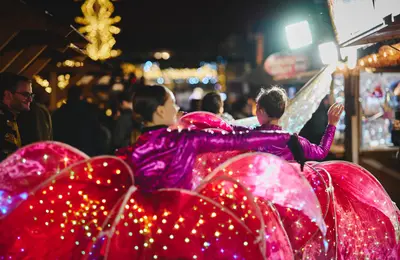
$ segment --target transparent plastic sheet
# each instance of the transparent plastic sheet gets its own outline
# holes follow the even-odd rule
[[[258,235],[258,239],[264,247],[267,259],[294,259],[293,250],[279,215],[272,203],[265,200],[260,200],[254,197],[249,190],[238,181],[233,181],[232,177],[222,176],[218,176],[204,183],[196,189],[201,195],[209,197],[231,211],[237,216],[241,216],[241,220],[252,230],[255,235]]]
[[[120,159],[108,156],[104,156],[80,161],[65,169],[57,175],[50,177],[29,193],[26,199],[19,204],[13,211],[0,221],[0,256],[5,258],[28,259],[78,259],[88,253],[85,249],[97,235],[108,214],[126,192],[133,182],[133,176],[129,167]]]
[[[132,187],[125,197],[124,203],[119,207],[116,220],[112,221],[110,227],[99,235],[98,242],[93,245],[88,259],[267,259],[263,250],[265,247],[259,238],[259,234],[254,232],[240,219],[245,216],[235,214],[227,208],[207,197],[191,191],[176,189],[168,189],[160,190],[151,194],[144,194]],[[260,219],[251,219],[259,224]],[[237,190],[243,189],[239,186]]]
[[[337,244],[337,254],[339,259],[357,259],[361,258],[374,259],[399,259],[398,251],[398,210],[391,200],[384,189],[374,176],[360,166],[347,162],[337,162],[326,162],[315,164],[314,167],[317,171],[326,173],[332,179],[333,187],[333,203],[335,214],[332,213],[336,220]]]
[[[226,176],[234,179],[247,188],[250,193],[255,197],[258,203],[262,203],[271,202],[277,210],[288,235],[293,250],[300,250],[318,229],[324,234],[326,230],[321,211],[321,207],[315,194],[312,188],[305,178],[291,165],[287,162],[273,155],[262,153],[247,153],[230,159],[226,158],[226,162],[220,165],[210,174],[204,180],[205,183],[214,178],[220,176]],[[200,184],[198,190],[205,184]],[[226,187],[223,191],[227,191]]]
[[[15,152],[0,163],[0,219],[11,212],[16,206],[28,197],[30,191],[47,179],[59,173],[67,167],[75,163],[89,158],[88,156],[71,146],[55,142],[42,142],[29,145]]]
[[[313,113],[314,113],[325,96],[329,94],[332,78],[332,74],[337,67],[330,65],[321,70],[321,71],[302,87],[300,91],[296,95],[289,103],[284,114],[281,118],[279,124],[286,131],[290,133],[298,133],[311,118]],[[256,117],[245,118],[247,119],[236,120],[233,124],[238,126],[251,127],[258,126],[259,124]]]

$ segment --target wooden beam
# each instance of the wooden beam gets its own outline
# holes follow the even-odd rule
[[[40,57],[37,59],[24,70],[21,74],[22,75],[29,78],[33,77],[33,75],[36,75],[40,73],[43,69],[51,60],[51,58],[45,57]]]
[[[4,28],[2,28],[0,35],[0,51],[2,51],[4,47],[18,35],[19,31],[17,29],[16,31]]]
[[[57,108],[57,104],[58,98],[57,100],[58,89],[59,89],[57,85],[58,81],[57,79],[57,75],[55,72],[51,72],[53,73],[50,73],[50,77],[49,82],[50,82],[50,86],[52,89],[52,91],[50,95],[50,103],[49,110],[52,111],[56,110]]]
[[[18,50],[14,50],[12,51],[2,52],[0,55],[0,72],[4,72],[14,61],[15,60],[22,54],[24,50],[22,49]]]
[[[40,73],[50,62],[51,61],[51,57],[44,55],[46,51],[45,51],[31,64],[22,72],[22,76],[23,75],[29,78],[30,78],[34,75],[36,75]],[[62,53],[66,51],[69,48],[67,47],[57,50],[60,51]]]
[[[13,62],[7,69],[7,71],[13,72],[17,74],[21,74],[24,70],[28,68],[30,64],[32,64],[47,47],[47,45],[40,45],[38,46],[32,46],[25,48],[23,53],[13,61]]]

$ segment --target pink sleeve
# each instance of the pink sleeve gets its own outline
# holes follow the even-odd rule
[[[241,131],[233,133],[224,133],[220,131],[207,130],[205,131],[199,131],[189,132],[187,136],[187,142],[191,142],[195,150],[200,153],[211,152],[231,151],[236,150],[251,150],[256,151],[260,149],[265,149],[265,147],[272,146],[285,147],[290,138],[290,134],[276,131]]]
[[[328,125],[323,136],[319,145],[313,144],[311,143],[306,139],[302,137],[299,137],[299,141],[301,146],[303,149],[305,158],[308,160],[321,160],[325,159],[328,154],[333,141],[336,129],[336,127],[332,125]]]

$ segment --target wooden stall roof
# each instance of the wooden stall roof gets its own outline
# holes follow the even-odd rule
[[[369,31],[345,43],[343,43],[341,47],[345,47],[350,46],[367,44],[371,43],[375,43],[387,40],[398,39],[400,38],[400,15],[395,16],[389,16],[384,19],[385,20],[382,24],[377,26]]]
[[[39,73],[53,58],[50,54],[55,52],[65,52],[72,42],[76,46],[85,46],[88,42],[86,38],[81,34],[71,25],[58,20],[47,11],[38,9],[33,5],[29,5],[20,0],[3,0],[5,7],[0,9],[0,23],[7,26],[0,27],[0,72],[9,71],[29,77]]]

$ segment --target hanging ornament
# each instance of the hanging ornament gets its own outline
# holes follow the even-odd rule
[[[113,35],[120,33],[120,29],[113,25],[121,21],[121,16],[111,17],[111,16],[114,11],[114,6],[110,0],[86,0],[81,8],[84,17],[78,17],[74,20],[80,24],[85,25],[78,30],[88,38],[90,42],[86,48],[88,56],[94,60],[104,60],[115,57],[120,55],[122,51],[113,49],[116,41]]]

